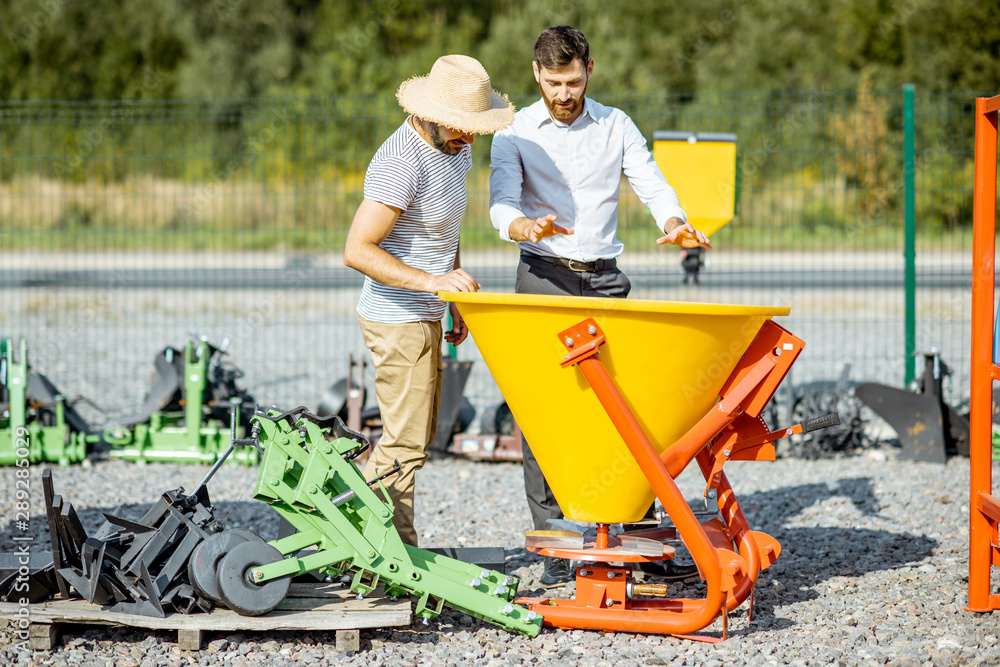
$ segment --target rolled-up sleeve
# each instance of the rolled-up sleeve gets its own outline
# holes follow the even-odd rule
[[[637,196],[649,209],[660,230],[664,230],[664,225],[669,218],[674,217],[687,221],[686,215],[680,204],[676,191],[668,183],[649,150],[644,137],[631,119],[626,116],[623,135],[624,144],[623,161],[623,170]]]
[[[515,219],[525,216],[520,207],[523,179],[523,167],[513,137],[504,131],[493,136],[491,151],[490,195],[490,216],[492,224],[502,239],[511,243],[510,226]]]

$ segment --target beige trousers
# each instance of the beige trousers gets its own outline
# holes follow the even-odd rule
[[[383,432],[363,471],[368,481],[391,469],[396,459],[401,464],[401,471],[383,480],[395,509],[392,520],[404,543],[417,546],[418,537],[414,525],[415,472],[422,467],[427,457],[426,451],[436,432],[441,390],[442,366],[441,344],[442,327],[440,322],[423,321],[414,323],[388,324],[370,321],[358,316],[365,343],[370,350],[376,373],[375,389],[383,424]]]

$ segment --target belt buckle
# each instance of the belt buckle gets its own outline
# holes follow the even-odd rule
[[[582,261],[569,259],[568,262],[568,268],[575,272],[588,272],[587,263]],[[583,267],[581,268],[576,268],[575,264]]]

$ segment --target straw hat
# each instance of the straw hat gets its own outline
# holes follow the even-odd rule
[[[505,95],[491,89],[489,74],[478,60],[464,55],[445,55],[436,60],[428,76],[411,78],[401,84],[396,94],[397,99],[405,111],[422,119],[438,123],[459,131],[477,134],[491,134],[504,128],[513,121],[515,108]]]

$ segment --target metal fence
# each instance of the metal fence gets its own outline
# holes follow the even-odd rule
[[[85,396],[118,412],[141,402],[155,352],[167,345],[181,346],[189,332],[232,341],[232,361],[246,372],[245,382],[264,403],[314,405],[326,387],[346,373],[348,354],[365,354],[353,312],[362,279],[341,263],[342,242],[359,201],[366,164],[379,145],[405,118],[393,99],[379,98],[168,102],[145,100],[140,91],[126,99],[103,103],[0,102],[0,334],[28,338],[33,363],[72,396]],[[848,93],[756,94],[599,98],[628,112],[648,138],[658,129],[737,134],[737,217],[715,236],[700,286],[684,285],[677,248],[655,246],[656,230],[649,215],[624,183],[619,234],[627,248],[620,262],[633,279],[635,298],[790,305],[793,314],[782,323],[808,342],[792,382],[834,379],[849,362],[852,378],[899,385],[913,377],[912,353],[937,348],[956,372],[948,389],[953,403],[964,399],[968,375],[969,307],[974,95],[916,95],[906,108],[903,91],[877,92],[863,89]],[[463,228],[463,263],[489,290],[511,290],[517,250],[499,241],[488,219],[489,137],[477,138],[473,168],[468,177],[469,205]],[[477,363],[466,392],[480,408],[501,399],[484,364]],[[910,167],[905,169],[904,118],[909,107],[915,131]],[[913,184],[913,223],[906,232],[906,179]],[[683,341],[664,342],[662,354],[683,354]],[[478,358],[472,343],[459,347],[459,358]],[[914,249],[911,273],[907,281],[907,245]]]

